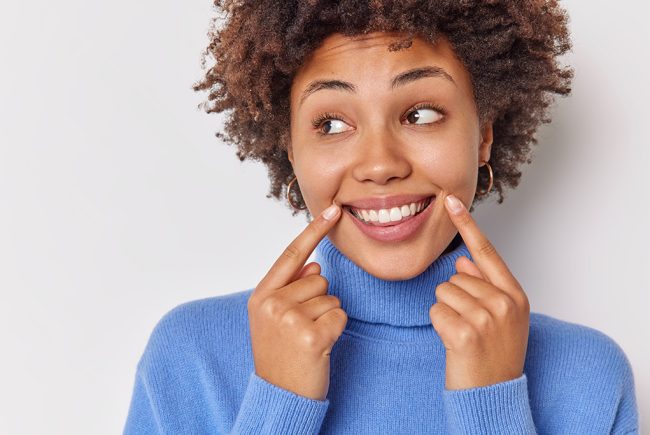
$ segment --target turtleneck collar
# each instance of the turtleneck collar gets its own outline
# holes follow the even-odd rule
[[[430,307],[436,302],[435,289],[437,285],[447,280],[456,273],[455,260],[463,255],[472,260],[469,250],[458,233],[445,251],[420,274],[410,279],[394,281],[380,279],[370,274],[354,263],[340,251],[326,236],[320,241],[315,250],[316,260],[321,265],[321,273],[329,282],[328,293],[338,297],[344,310],[349,318],[359,320],[364,322],[406,327],[427,326],[432,327],[429,312]]]

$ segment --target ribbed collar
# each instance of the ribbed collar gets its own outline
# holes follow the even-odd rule
[[[442,254],[420,274],[410,279],[394,281],[380,279],[370,274],[354,263],[340,251],[326,236],[320,241],[315,250],[316,260],[321,265],[321,273],[329,282],[328,293],[337,296],[341,302],[341,306],[350,318],[372,323],[379,323],[404,327],[431,326],[431,320],[429,316],[429,309],[436,302],[435,289],[437,285],[447,280],[456,273],[455,260],[460,256],[466,256],[471,259],[470,253],[461,237],[457,234],[447,250]]]

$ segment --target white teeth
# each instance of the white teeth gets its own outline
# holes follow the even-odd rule
[[[401,209],[399,207],[395,207],[390,209],[390,220],[393,221],[398,221],[402,219]]]
[[[353,212],[359,219],[365,222],[374,222],[383,223],[400,221],[404,217],[412,216],[418,213],[426,207],[430,203],[431,199],[427,199],[416,203],[412,203],[398,207],[394,207],[390,209],[368,210],[355,209]]]

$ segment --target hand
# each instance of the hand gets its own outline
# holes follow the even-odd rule
[[[446,198],[445,204],[450,217],[468,248],[476,264],[463,255],[456,260],[456,274],[436,287],[436,302],[431,308],[429,313],[434,327],[440,336],[446,349],[446,390],[463,389],[489,385],[517,378],[522,376],[528,340],[530,307],[527,296],[491,243],[480,230],[465,206],[457,199],[460,209],[455,213]]]
[[[337,297],[327,294],[328,280],[320,274],[320,266],[316,261],[303,266],[319,242],[337,222],[341,215],[341,209],[337,205],[336,214],[328,221],[322,214],[315,219],[290,243],[256,287],[248,300],[248,310],[252,349],[256,374],[272,384],[306,397],[318,400],[325,400],[329,388],[330,360],[331,349],[344,330],[347,322],[347,315],[340,307],[340,301]]]

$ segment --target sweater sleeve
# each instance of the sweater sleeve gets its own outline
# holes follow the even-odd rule
[[[256,375],[255,371],[241,373],[245,382],[239,390],[232,385],[219,384],[220,372],[224,377],[232,367],[227,357],[229,353],[228,343],[212,329],[205,326],[204,313],[196,311],[201,305],[189,303],[175,308],[162,317],[153,330],[137,365],[134,385],[126,422],[123,431],[123,435],[240,434],[318,434],[329,404],[329,399],[321,401],[298,395],[270,383]],[[216,331],[229,330],[227,314],[210,312],[210,317],[221,320],[222,328]],[[223,351],[209,353],[207,349],[213,349],[223,345]]]
[[[474,388],[443,391],[443,402],[447,419],[448,431],[452,434],[537,434],[529,402],[527,379],[525,373],[518,378],[495,384]]]
[[[268,382],[253,371],[250,375],[248,384],[237,416],[231,434],[318,434],[329,405],[329,398],[322,401],[309,398],[299,395]]]
[[[136,374],[134,387],[127,418],[123,432],[123,435],[164,434],[157,417],[151,399],[148,394],[146,385],[139,369]]]
[[[632,368],[629,360],[621,349],[621,360],[620,367],[622,367],[621,388],[622,393],[612,428],[611,435],[639,434],[639,421],[637,403],[635,391],[635,383]]]
[[[270,434],[318,434],[329,405],[329,399],[322,401],[311,399],[281,388],[270,383],[252,372],[234,424],[229,434],[233,435],[254,434],[259,435]],[[178,433],[179,428],[163,428],[145,379],[142,373],[139,369],[136,374],[135,384],[126,423],[122,435],[160,435],[170,433]],[[195,433],[193,428],[185,427],[188,433]]]

